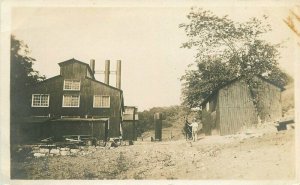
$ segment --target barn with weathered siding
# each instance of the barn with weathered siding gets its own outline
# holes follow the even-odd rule
[[[44,137],[56,135],[58,136],[67,135],[91,135],[100,139],[106,139],[109,137],[119,137],[122,119],[122,115],[124,111],[124,106],[123,93],[118,84],[121,81],[117,79],[117,87],[110,86],[107,79],[105,83],[96,80],[94,76],[95,72],[95,61],[92,59],[90,65],[75,59],[71,59],[66,61],[59,63],[60,69],[60,75],[48,79],[35,85],[31,90],[31,96],[28,103],[31,112],[30,119],[27,119],[25,128],[28,128],[28,125],[36,125],[32,128],[38,128],[38,131],[36,132],[34,137]],[[36,122],[37,117],[38,119],[44,118],[44,120]],[[118,65],[120,68],[120,61],[118,61]],[[105,74],[109,74],[108,70]]]
[[[252,126],[258,123],[260,118],[261,122],[269,121],[273,121],[281,117],[282,117],[281,98],[281,92],[283,88],[260,76],[255,76],[252,81],[256,84],[254,88],[250,88],[244,77],[237,78],[217,89],[201,103],[202,109],[202,117],[203,129],[206,135],[210,135],[214,134],[223,135],[234,134],[238,132],[243,128]]]

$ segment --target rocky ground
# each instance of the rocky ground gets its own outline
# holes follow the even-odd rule
[[[193,142],[182,139],[174,141],[153,142],[147,141],[137,141],[132,145],[116,147],[117,148],[93,147],[82,149],[81,154],[62,156],[50,155],[39,157],[34,157],[30,150],[24,157],[12,157],[12,178],[15,179],[246,179],[250,180],[275,179],[293,179],[295,176],[295,164],[294,129],[277,132],[273,130],[264,132],[246,132],[242,134],[229,136],[201,136],[197,142]]]

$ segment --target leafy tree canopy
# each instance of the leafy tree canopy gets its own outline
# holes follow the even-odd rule
[[[222,17],[215,15],[213,12],[193,7],[187,17],[190,22],[181,24],[178,26],[184,29],[189,40],[181,45],[184,48],[192,48],[197,51],[195,58],[196,69],[190,69],[186,71],[186,74],[182,76],[183,86],[182,92],[183,98],[183,104],[192,107],[198,107],[202,100],[218,87],[240,76],[245,76],[249,82],[254,75],[260,75],[279,85],[284,86],[288,80],[288,76],[278,68],[278,64],[279,54],[278,49],[283,44],[272,44],[263,39],[264,35],[271,31],[271,27],[267,22],[268,17],[264,16],[260,19],[256,18],[252,18],[245,22],[237,22],[232,20],[226,15]]]
[[[183,130],[182,130],[185,125],[185,118],[186,118],[191,122],[193,118],[197,118],[199,121],[201,118],[199,112],[196,110],[192,110],[184,106],[180,105],[174,105],[176,106],[160,107],[154,107],[148,110],[144,110],[143,112],[139,112],[139,121],[137,125],[136,126],[138,136],[141,136],[141,134],[147,131],[154,130],[154,114],[157,113],[162,113],[163,115],[162,127],[165,128],[169,128],[174,136],[180,136],[183,134]]]
[[[36,83],[45,79],[45,76],[41,76],[38,71],[34,70],[33,66],[35,59],[29,56],[30,52],[28,45],[21,41],[17,39],[12,34],[11,39],[11,52],[10,50],[11,58],[11,71],[10,75],[11,95],[11,116],[23,116],[26,112],[26,108],[30,103],[28,97],[28,88]]]

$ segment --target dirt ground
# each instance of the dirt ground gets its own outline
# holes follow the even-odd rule
[[[254,135],[249,134],[230,136],[212,136],[200,137],[197,142],[187,141],[183,139],[175,141],[152,142],[146,141],[138,141],[130,146],[122,146],[111,149],[97,149],[94,153],[83,156],[64,156],[33,158],[25,158],[17,160],[12,160],[12,179],[200,179],[230,179],[263,180],[272,180],[279,179],[281,180],[294,179],[295,175],[295,162],[294,129],[277,132],[262,133]]]

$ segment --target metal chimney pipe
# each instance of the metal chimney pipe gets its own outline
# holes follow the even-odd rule
[[[90,59],[90,67],[92,71],[93,74],[95,74],[95,60],[94,59]]]
[[[116,88],[121,89],[121,60],[117,60],[116,75]]]
[[[110,60],[105,60],[105,72],[104,83],[109,85],[109,81],[110,69]]]

